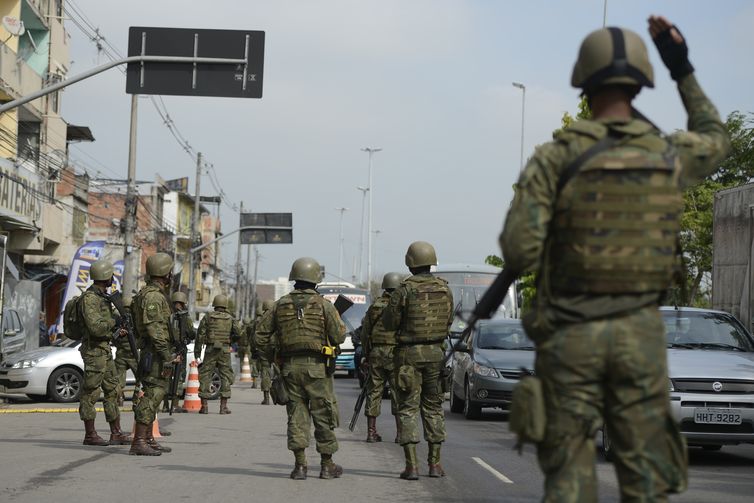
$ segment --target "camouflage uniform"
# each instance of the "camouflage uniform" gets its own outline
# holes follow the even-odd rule
[[[391,396],[391,412],[393,416],[397,416],[397,408],[394,377],[394,353],[397,342],[395,330],[387,330],[382,322],[382,314],[390,298],[390,293],[384,292],[380,297],[376,299],[368,309],[362,323],[362,342],[369,367],[368,377],[365,385],[367,389],[365,412],[366,417],[376,417],[380,415],[381,411],[382,394],[386,383],[389,383],[392,391]]]
[[[715,108],[702,91],[692,73],[678,79],[678,88],[689,116],[689,131],[663,136],[650,124],[641,119],[580,121],[555,136],[555,141],[538,147],[520,177],[500,240],[506,267],[515,272],[536,271],[539,277],[536,321],[527,330],[537,344],[536,373],[542,381],[547,423],[544,441],[538,445],[539,463],[546,477],[544,502],[589,502],[598,500],[594,463],[594,433],[604,421],[608,426],[615,451],[615,463],[623,501],[666,501],[666,494],[686,488],[685,445],[670,415],[664,331],[657,307],[671,280],[668,273],[675,255],[674,242],[682,203],[681,190],[713,172],[728,151],[728,138]],[[621,137],[619,144],[587,161],[559,193],[558,181],[565,167],[583,152],[610,133]],[[587,258],[575,259],[579,252]],[[601,203],[606,211],[596,210]]]
[[[453,298],[446,281],[429,273],[421,273],[409,277],[393,292],[384,310],[382,320],[386,330],[398,330],[394,362],[395,386],[400,424],[400,445],[420,443],[417,415],[421,415],[425,440],[432,446],[439,446],[446,438],[444,415],[442,407],[443,397],[440,380],[442,362],[444,355],[443,344],[448,336],[448,331],[453,318]],[[437,464],[440,460],[430,459],[430,464]]]
[[[272,360],[275,349],[283,362],[281,370],[290,399],[287,408],[288,419],[287,444],[289,450],[303,452],[309,444],[312,420],[314,424],[317,453],[331,455],[339,449],[334,430],[340,423],[336,397],[333,390],[333,378],[326,373],[325,358],[320,354],[324,345],[338,345],[344,342],[346,329],[333,305],[312,289],[294,291],[280,299],[262,318],[259,326],[257,343],[268,361]]]
[[[136,406],[137,400],[139,384],[138,373],[138,364],[137,360],[133,355],[130,348],[127,337],[118,337],[115,341],[116,354],[114,362],[116,374],[118,378],[121,392],[121,397],[126,385],[126,371],[130,369],[136,380],[133,396],[132,406]]]
[[[201,354],[202,345],[206,346],[203,360],[199,369],[200,389],[199,395],[201,399],[206,400],[210,398],[210,388],[211,380],[214,370],[217,369],[221,378],[220,398],[227,401],[231,396],[231,387],[234,377],[231,361],[230,346],[233,340],[237,340],[241,332],[240,328],[230,313],[222,309],[207,314],[200,322],[194,352],[197,360]]]
[[[191,321],[188,311],[183,311],[179,312],[173,312],[171,315],[172,332],[175,337],[183,337],[182,344],[183,347],[196,340],[196,332]],[[185,363],[187,358],[187,351],[185,348],[181,355],[182,357],[181,374],[179,378],[177,390],[177,395],[181,396],[184,390],[186,381],[186,367]]]
[[[80,301],[86,331],[82,339],[82,343],[79,349],[84,363],[84,381],[80,397],[79,415],[82,421],[94,420],[96,416],[95,406],[100,394],[100,388],[104,393],[104,408],[107,421],[111,423],[119,419],[120,413],[117,403],[121,391],[110,347],[113,331],[116,325],[116,321],[112,311],[110,302],[93,285],[83,293]]]
[[[268,311],[258,316],[249,326],[248,330],[250,345],[250,350],[253,356],[253,369],[260,381],[260,387],[265,395],[269,392],[271,383],[270,370],[270,361],[265,357],[260,349],[260,345],[257,339],[258,327],[261,326],[264,316],[268,316]]]

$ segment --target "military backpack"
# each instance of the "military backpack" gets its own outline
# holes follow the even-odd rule
[[[69,300],[65,305],[63,318],[64,324],[64,333],[67,338],[73,340],[82,340],[85,334],[86,328],[84,318],[81,307],[81,300],[84,295],[80,295]]]

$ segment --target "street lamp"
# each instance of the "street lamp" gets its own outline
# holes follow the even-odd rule
[[[372,275],[372,235],[373,213],[373,202],[372,169],[372,157],[374,153],[380,152],[382,148],[365,147],[360,150],[368,153],[368,178],[369,200],[368,235],[367,266],[367,289],[371,288],[370,287]]]
[[[343,249],[344,240],[343,235],[343,218],[345,211],[348,211],[348,208],[344,207],[335,208],[335,210],[340,212],[339,238],[339,245],[338,268],[338,277],[342,279],[342,271]]]
[[[360,281],[362,278],[362,273],[364,241],[364,229],[365,209],[366,205],[365,204],[367,193],[370,189],[366,187],[357,186],[356,189],[362,192],[362,206],[361,211],[360,234],[359,256],[358,265],[358,277]]]
[[[524,130],[525,108],[525,96],[526,88],[524,84],[516,82],[511,83],[513,86],[522,90],[522,105],[521,128],[521,134],[520,157],[520,171],[522,171],[524,167]]]

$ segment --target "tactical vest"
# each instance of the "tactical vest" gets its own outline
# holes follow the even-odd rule
[[[452,311],[452,295],[446,281],[441,278],[430,276],[413,276],[404,281],[404,285],[407,289],[406,304],[398,337],[398,342],[402,344],[417,344],[438,342],[443,342],[448,335],[449,321]]]
[[[280,351],[282,355],[313,353],[320,354],[323,346],[327,344],[325,333],[325,317],[323,303],[328,301],[313,291],[310,293],[295,293],[285,296],[278,302],[275,313],[279,335]]]
[[[370,309],[370,320],[372,328],[371,332],[368,336],[372,345],[393,345],[397,344],[396,334],[395,331],[387,330],[382,321],[382,314],[389,301],[389,295],[384,295],[375,300]]]
[[[231,342],[231,331],[233,327],[233,318],[230,313],[218,311],[207,313],[206,344],[209,346],[228,348]]]
[[[623,139],[617,146],[592,157],[578,170],[564,187],[556,203],[547,254],[547,274],[552,292],[575,294],[636,294],[665,291],[670,285],[678,263],[677,244],[683,200],[680,184],[680,163],[671,146],[655,133]]]
[[[130,309],[133,313],[132,317],[134,330],[139,349],[150,349],[152,346],[151,340],[147,335],[147,331],[143,321],[145,308],[144,304],[146,295],[151,292],[156,292],[162,295],[166,303],[168,302],[163,290],[155,283],[149,283],[144,287],[133,297]],[[172,331],[169,323],[169,319],[165,320],[169,336],[172,337]]]

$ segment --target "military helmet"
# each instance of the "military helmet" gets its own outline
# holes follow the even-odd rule
[[[320,283],[321,279],[321,268],[319,263],[315,259],[308,257],[304,257],[296,260],[292,265],[289,277],[289,280],[294,281],[303,281],[315,284]]]
[[[273,307],[274,303],[274,301],[270,300],[264,300],[262,304],[262,312],[265,312],[269,310]]]
[[[161,252],[149,257],[146,262],[146,272],[151,277],[163,277],[168,276],[172,269],[173,263],[171,256],[166,253]]]
[[[390,289],[394,289],[398,287],[403,279],[403,275],[399,273],[395,272],[391,272],[384,275],[382,282],[381,288],[386,290]]]
[[[236,301],[232,298],[228,298],[227,305],[227,309],[231,312],[235,312],[236,307],[235,302]]]
[[[187,296],[184,292],[176,291],[178,292],[174,292],[171,296],[171,302],[174,303],[179,302],[184,304],[188,304],[188,300]]]
[[[409,268],[413,268],[425,266],[437,265],[437,259],[435,249],[430,243],[423,241],[416,241],[411,244],[406,252],[405,263]]]
[[[107,281],[111,279],[114,273],[114,268],[112,263],[107,260],[101,259],[92,263],[90,267],[90,276],[93,281]]]
[[[654,87],[653,80],[653,69],[649,59],[647,49],[641,37],[633,31],[621,28],[610,27],[594,31],[585,38],[581,45],[578,58],[574,66],[571,81],[572,86],[588,91],[602,86],[620,84],[650,87]]]
[[[212,303],[213,307],[228,308],[229,302],[229,298],[225,295],[220,294],[215,296]]]

